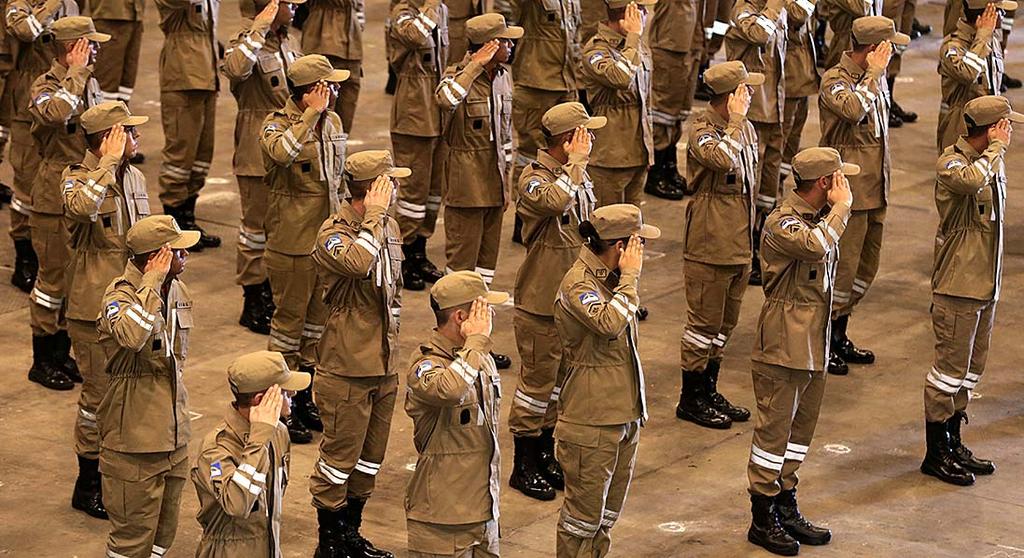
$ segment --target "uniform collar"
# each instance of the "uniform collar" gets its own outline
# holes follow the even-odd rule
[[[708,106],[706,109],[707,114],[707,118],[710,123],[719,128],[724,128],[728,125],[728,121],[724,118],[712,107]]]
[[[590,272],[603,281],[607,280],[613,274],[613,270],[608,269],[598,256],[591,251],[587,246],[581,246],[579,258],[586,266]]]
[[[137,268],[130,258],[125,268],[125,272],[123,278],[131,284],[137,289],[141,285],[144,273]]]
[[[956,32],[957,34],[962,36],[966,39],[972,39],[976,35],[977,29],[962,18],[957,21]]]
[[[244,444],[248,443],[249,434],[251,426],[249,421],[238,412],[233,405],[228,404],[225,419],[225,423],[229,431],[239,440]]]
[[[545,168],[556,173],[560,171],[563,165],[563,164],[556,159],[543,149],[539,149],[537,152],[536,162]]]
[[[284,110],[286,116],[291,119],[296,120],[301,119],[304,111],[299,109],[299,108],[291,97],[289,97],[286,102]]]
[[[970,143],[966,140],[964,136],[959,136],[955,144],[956,150],[963,154],[972,160],[980,157],[980,153],[975,150]]]
[[[441,354],[451,358],[455,358],[455,354],[462,346],[442,334],[435,327],[432,331],[432,335],[430,343],[432,349]]]
[[[855,79],[859,79],[865,72],[857,63],[855,63],[849,55],[850,51],[847,51],[842,54],[840,64],[845,71],[852,75]]]
[[[67,68],[62,65],[55,59],[51,63],[51,67],[49,72],[52,76],[58,80],[61,80],[65,78],[68,72],[68,68]]]
[[[362,222],[362,218],[351,204],[349,200],[343,200],[337,212],[334,214],[333,219],[337,222],[342,221],[350,223],[355,222],[357,223]]]
[[[599,25],[597,34],[604,39],[617,48],[620,48],[625,42],[626,36],[610,27],[607,22],[601,22]]]

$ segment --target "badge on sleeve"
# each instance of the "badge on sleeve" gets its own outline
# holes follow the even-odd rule
[[[540,185],[541,181],[537,179],[531,179],[527,185],[526,189],[527,193],[531,194],[535,192]]]
[[[845,85],[844,84],[840,82],[833,85],[830,89],[830,93],[834,95],[841,91],[845,89]]]
[[[105,317],[109,320],[116,316],[119,310],[119,302],[113,301],[106,306],[105,313]]]
[[[704,134],[699,137],[697,142],[698,146],[702,147],[708,143],[713,141],[717,138],[712,134]]]
[[[210,477],[211,479],[215,479],[221,477],[223,473],[222,466],[220,461],[216,461],[211,464]]]
[[[963,162],[957,159],[953,159],[947,163],[945,167],[947,170],[966,166]]]
[[[417,378],[419,378],[425,373],[433,368],[434,364],[430,360],[426,360],[421,362],[417,368],[415,373]]]
[[[604,54],[601,52],[595,52],[589,59],[589,63],[592,65],[596,63],[598,61],[604,58]]]
[[[336,249],[341,247],[343,243],[340,233],[336,233],[327,238],[325,242],[325,248],[330,252],[334,253]]]
[[[72,191],[74,187],[74,180],[68,180],[64,182],[63,187],[63,193],[66,194]]]
[[[50,100],[51,95],[45,92],[38,95],[34,100],[35,105],[38,106]]]
[[[589,305],[600,302],[601,298],[600,294],[596,291],[592,291],[585,292],[579,296],[580,303],[584,305]]]

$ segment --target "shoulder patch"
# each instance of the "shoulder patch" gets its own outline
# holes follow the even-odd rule
[[[535,192],[542,182],[538,179],[531,179],[528,183],[526,187],[526,192],[531,194]]]
[[[717,138],[712,134],[704,134],[699,137],[697,141],[698,146],[702,147],[708,143],[713,141]]]
[[[583,293],[579,297],[580,303],[584,305],[589,305],[600,302],[602,299],[600,294],[596,291],[591,290]]]
[[[326,240],[324,244],[326,250],[333,253],[342,246],[343,242],[340,233],[336,233],[329,236]]]
[[[845,85],[841,82],[833,84],[829,90],[833,95],[845,89]]]
[[[216,461],[211,464],[210,477],[211,479],[215,479],[221,477],[223,473],[222,466],[220,461]]]
[[[945,166],[946,170],[967,166],[961,160],[957,159],[952,159]]]
[[[787,230],[801,227],[801,224],[800,220],[794,217],[784,217],[780,222],[780,227]]]
[[[35,97],[34,100],[35,105],[38,106],[48,101],[52,96],[48,93],[44,92]]]
[[[65,194],[73,190],[75,181],[72,179],[68,179],[70,180],[66,180],[63,184],[63,191]]]
[[[104,312],[107,319],[111,319],[116,316],[119,310],[119,302],[115,301],[109,303],[106,307]]]
[[[598,61],[604,58],[604,54],[601,52],[597,52],[593,54],[592,54],[588,60],[588,62],[592,65],[596,63]]]
[[[423,360],[417,367],[415,374],[418,379],[420,377],[425,373],[434,368],[434,363],[429,360]]]

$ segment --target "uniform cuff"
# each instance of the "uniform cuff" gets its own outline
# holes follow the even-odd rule
[[[301,121],[306,124],[309,130],[313,130],[322,114],[322,113],[311,107],[307,107],[301,117]],[[296,137],[295,139],[301,142],[304,142],[304,138],[300,138]]]
[[[470,350],[477,351],[488,354],[493,346],[493,342],[489,336],[481,334],[473,334],[467,338],[463,348]]]
[[[374,205],[366,205],[362,223],[365,228],[369,224],[371,228],[379,224],[384,214],[387,212],[387,208]]]
[[[275,426],[260,422],[250,423],[249,442],[262,445],[266,444],[273,436],[276,430]]]
[[[141,286],[144,288],[148,287],[159,293],[161,287],[166,276],[164,273],[155,270],[144,273],[141,282]]]
[[[639,276],[638,272],[632,271],[620,272],[620,278],[619,285],[631,285],[636,286]]]

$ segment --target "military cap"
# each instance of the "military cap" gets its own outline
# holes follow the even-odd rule
[[[645,239],[655,239],[661,237],[661,230],[656,226],[644,224],[640,209],[636,205],[623,203],[604,206],[595,210],[592,215],[590,221],[601,239],[608,240],[626,238],[635,234]]]
[[[466,34],[469,41],[476,45],[482,45],[492,40],[501,38],[508,39],[520,39],[524,33],[524,28],[516,26],[508,26],[503,15],[495,13],[488,13],[469,19],[466,23]]]
[[[810,147],[802,150],[794,156],[791,162],[794,173],[800,180],[815,180],[823,176],[828,176],[840,169],[844,175],[858,175],[861,169],[859,165],[843,162],[839,153],[836,149],[829,147]]]
[[[910,43],[909,35],[897,32],[893,20],[884,16],[864,16],[853,21],[852,33],[857,43],[863,45],[878,44],[888,40],[896,45],[906,45]]]
[[[404,167],[395,167],[391,152],[387,150],[366,150],[349,155],[346,159],[344,165],[345,172],[351,176],[353,180],[360,181],[374,179],[381,175],[397,178],[405,178],[412,174],[411,169]]]
[[[1011,0],[1004,0],[993,2],[990,0],[967,0],[968,9],[975,10],[984,10],[989,3],[994,3],[998,9],[1001,9],[1007,11],[1015,10],[1018,6],[1018,2]]]
[[[195,245],[200,240],[200,232],[191,230],[182,231],[173,217],[166,215],[155,215],[143,218],[134,224],[128,231],[126,237],[126,245],[133,254],[139,255],[157,251],[165,244],[169,244],[171,249],[186,249]]]
[[[97,32],[95,28],[93,20],[89,17],[81,16],[69,16],[58,19],[52,24],[50,29],[55,39],[59,41],[70,41],[85,38],[91,41],[102,43],[111,40],[111,35],[104,33]]]
[[[970,126],[984,126],[992,124],[1004,118],[1017,123],[1024,122],[1024,114],[1013,111],[1009,101],[1005,96],[988,95],[973,99],[964,106],[964,120]]]
[[[607,118],[603,116],[590,116],[584,106],[578,102],[567,102],[556,105],[545,112],[542,118],[542,126],[552,135],[558,135],[582,126],[592,130],[604,127],[607,123]]]
[[[445,275],[433,285],[430,291],[431,297],[441,310],[452,308],[472,302],[479,297],[484,297],[489,304],[495,305],[505,303],[509,298],[508,292],[493,291],[489,290],[486,283],[481,275],[472,271],[457,271]]]
[[[236,394],[245,394],[262,392],[275,385],[279,385],[282,390],[293,391],[299,391],[309,386],[311,382],[311,377],[309,373],[290,370],[281,352],[262,350],[238,357],[228,366],[228,379],[231,390]]]
[[[352,73],[348,70],[335,69],[324,55],[313,54],[299,57],[288,67],[287,76],[297,87],[321,81],[342,82],[348,79]]]
[[[89,134],[100,132],[111,128],[116,125],[131,126],[137,126],[148,122],[149,117],[132,115],[126,104],[122,101],[104,101],[86,110],[80,117],[80,121],[85,131]]]
[[[754,72],[748,72],[742,61],[734,60],[713,65],[703,72],[704,83],[717,95],[731,92],[741,85],[761,86],[765,81],[764,73]]]
[[[634,2],[641,6],[654,6],[659,0],[604,0],[607,7],[613,9],[618,9],[623,8]]]

